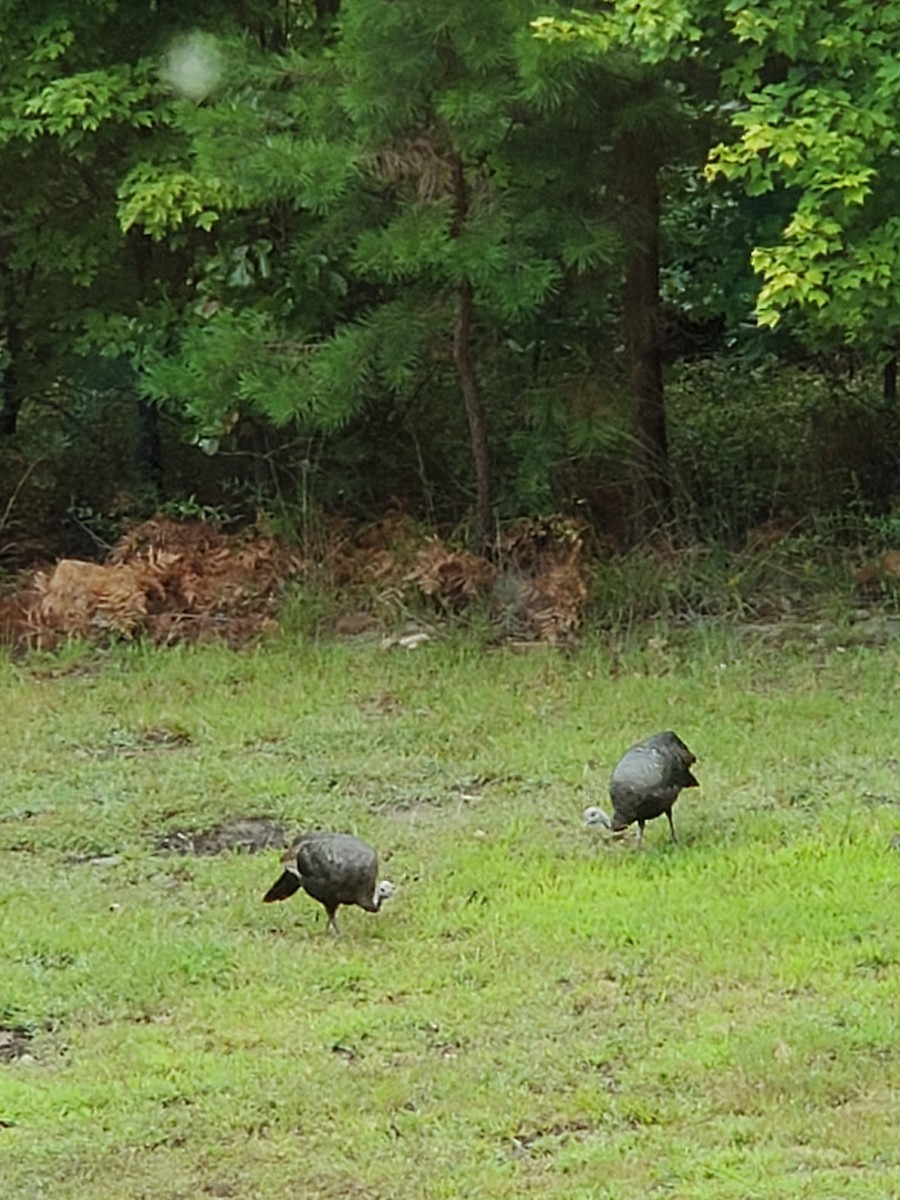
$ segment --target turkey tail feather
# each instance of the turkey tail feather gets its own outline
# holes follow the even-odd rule
[[[268,903],[284,900],[294,894],[300,887],[300,880],[295,872],[285,871],[264,895],[263,902]]]

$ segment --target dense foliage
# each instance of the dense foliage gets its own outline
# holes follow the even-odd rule
[[[900,3],[762,0],[751,7],[708,0],[618,0],[565,9],[537,0],[424,0],[413,7],[360,0],[161,6],[0,0],[0,316],[2,527],[22,555],[27,533],[102,538],[123,512],[202,503],[235,513],[262,505],[295,521],[322,507],[366,516],[395,503],[428,520],[465,524],[475,542],[490,543],[498,520],[558,508],[584,513],[601,533],[624,542],[673,517],[692,532],[735,535],[783,510],[799,515],[855,503],[889,510],[900,490],[890,434],[895,428],[897,288],[894,188]]]

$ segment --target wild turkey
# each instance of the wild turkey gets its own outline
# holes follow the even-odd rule
[[[590,806],[584,810],[583,819],[586,827],[601,825],[615,832],[622,831],[635,822],[639,825],[638,848],[642,846],[645,822],[666,813],[673,842],[677,841],[671,810],[682,789],[700,786],[690,769],[697,759],[681,739],[672,731],[664,731],[653,735],[632,747],[624,754],[612,771],[609,787],[613,808],[612,820],[600,807]]]
[[[383,901],[394,895],[393,885],[387,880],[377,883],[378,857],[373,848],[352,835],[342,833],[312,832],[302,834],[282,858],[286,869],[263,897],[265,903],[284,900],[301,888],[323,905],[328,915],[327,929],[341,936],[334,916],[339,906],[355,904],[370,912],[378,912]]]

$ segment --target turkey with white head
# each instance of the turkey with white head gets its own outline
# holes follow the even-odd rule
[[[373,848],[354,836],[345,833],[311,832],[302,834],[282,858],[285,870],[263,897],[265,903],[286,899],[301,888],[324,906],[328,917],[326,929],[340,936],[335,917],[339,905],[356,905],[370,912],[378,912],[383,901],[391,897],[395,891],[389,880],[378,881],[378,856]]]
[[[645,823],[663,814],[667,817],[673,842],[677,842],[671,810],[682,789],[700,786],[690,769],[697,758],[673,731],[664,731],[653,735],[633,746],[624,754],[612,771],[609,788],[614,811],[611,818],[598,806],[590,806],[583,811],[583,822],[586,827],[602,826],[619,833],[637,821],[639,827],[638,848],[642,846]]]

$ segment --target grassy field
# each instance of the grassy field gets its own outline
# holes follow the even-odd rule
[[[900,1033],[898,1021],[900,854],[889,842],[900,826],[900,758],[897,725],[900,648],[755,647],[698,636],[679,645],[660,638],[627,654],[483,653],[461,642],[385,652],[373,646],[284,644],[239,654],[220,649],[66,654],[0,666],[4,779],[0,816],[0,1140],[2,1200],[190,1200],[205,1196],[274,1200],[437,1200],[441,1198],[873,1198],[900,1197]],[[378,916],[342,909],[343,940],[325,937],[323,910],[304,895],[266,907],[259,898],[279,872],[277,852],[200,856],[154,853],[154,840],[173,829],[202,829],[244,815],[353,831],[376,843],[398,893]],[[673,726],[697,754],[702,791],[685,793],[674,812],[683,844],[672,847],[664,820],[649,825],[644,852],[581,831],[581,807],[604,797],[609,767],[632,740]]]

